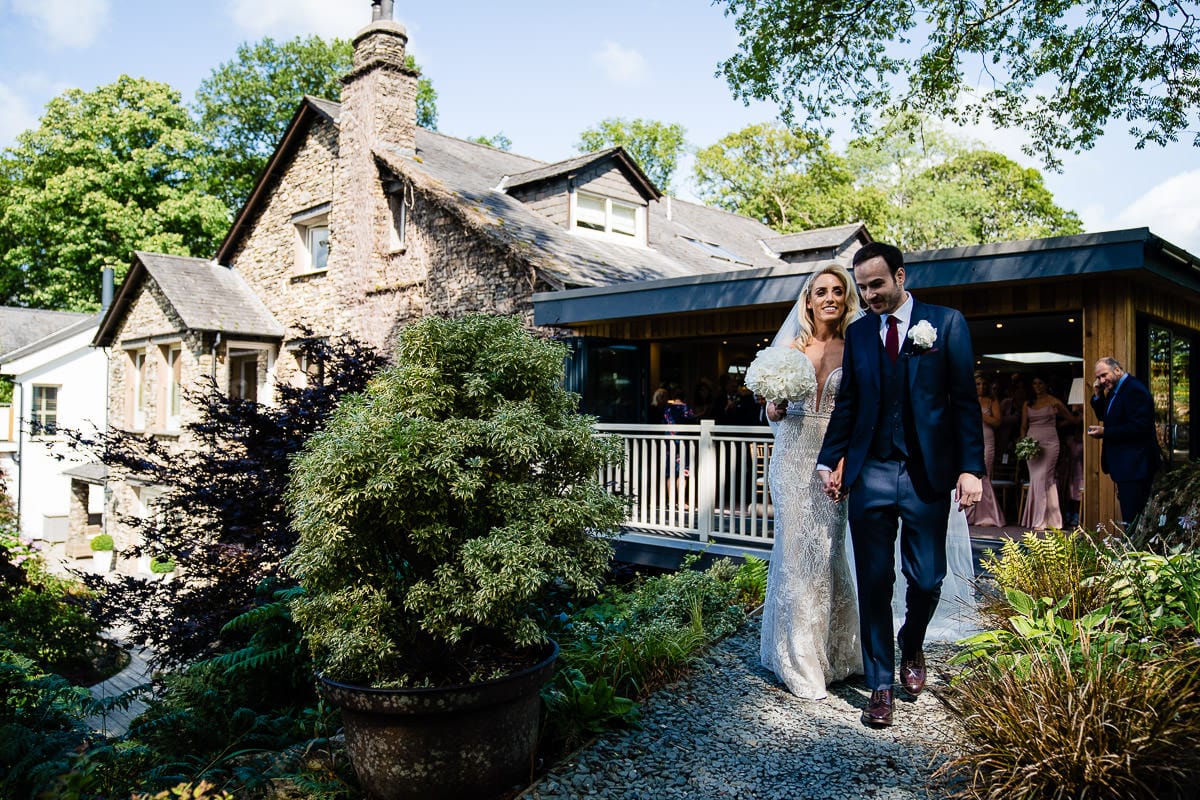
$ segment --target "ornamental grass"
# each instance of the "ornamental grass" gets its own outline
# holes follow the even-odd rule
[[[967,779],[955,796],[975,800],[1028,800],[1050,798],[1108,798],[1124,800],[1195,797],[1196,780],[1200,777],[1200,715],[1200,648],[1178,649],[1148,661],[1087,640],[1080,644],[1082,655],[1061,644],[1047,649],[1030,646],[1027,671],[1013,669],[996,660],[984,660],[953,684],[946,697],[960,713],[968,740],[965,751],[939,769],[939,777]]]

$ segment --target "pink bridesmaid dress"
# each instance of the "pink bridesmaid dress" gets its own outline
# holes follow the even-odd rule
[[[1042,450],[1038,457],[1027,462],[1030,476],[1027,500],[1021,523],[1022,527],[1031,530],[1041,530],[1049,528],[1061,528],[1063,523],[1056,481],[1056,470],[1060,447],[1056,424],[1057,411],[1052,404],[1041,408],[1029,408],[1027,413],[1028,423],[1027,435],[1037,440]]]
[[[980,501],[966,511],[968,523],[972,525],[1002,527],[1006,524],[1002,511],[999,507],[991,481],[995,455],[995,436],[993,428],[983,424],[984,454],[987,473],[982,479],[982,495]]]

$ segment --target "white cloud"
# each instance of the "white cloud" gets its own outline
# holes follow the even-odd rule
[[[1178,174],[1163,181],[1125,207],[1116,217],[1116,228],[1148,227],[1157,235],[1200,256],[1200,168]]]
[[[0,108],[4,108],[4,114],[0,114],[0,147],[6,147],[14,144],[18,134],[37,125],[37,116],[26,99],[15,88],[0,82]]]
[[[109,23],[110,0],[12,0],[13,12],[31,20],[36,28],[48,37],[48,45],[51,49],[84,48],[91,44]]]
[[[617,83],[630,84],[640,82],[646,71],[646,59],[636,50],[625,48],[613,41],[606,41],[598,52],[593,54],[593,62],[601,68],[609,80]]]
[[[290,38],[295,36],[318,35],[324,38],[349,38],[371,21],[369,4],[344,0],[227,0],[227,11],[236,28],[252,40],[266,36]]]

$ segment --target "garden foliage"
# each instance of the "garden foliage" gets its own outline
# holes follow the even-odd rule
[[[983,616],[994,627],[968,639],[958,659],[967,669],[953,684],[948,699],[961,713],[969,744],[942,769],[967,781],[958,796],[983,799],[1065,797],[1130,798],[1192,798],[1200,770],[1200,680],[1200,552],[1176,550],[1165,555],[1133,550],[1121,540],[1096,541],[1079,530],[1073,533],[1049,532],[1044,540],[1028,534],[1021,544],[1012,543],[984,563],[995,578]]]
[[[181,453],[155,439],[114,428],[93,438],[74,431],[76,442],[106,463],[112,474],[168,487],[157,502],[157,514],[121,520],[135,529],[143,544],[126,550],[121,556],[150,555],[164,572],[172,561],[185,574],[181,580],[149,582],[126,575],[83,576],[102,597],[95,610],[105,623],[128,622],[134,644],[149,644],[160,662],[177,665],[212,654],[224,624],[255,605],[259,584],[277,573],[281,559],[292,549],[298,537],[282,504],[292,456],[325,421],[344,394],[360,391],[383,363],[382,357],[369,347],[345,336],[331,341],[307,335],[297,341],[300,355],[313,364],[312,377],[304,387],[279,383],[274,407],[227,397],[214,383],[188,397],[199,405],[198,419],[185,425],[196,446]]]
[[[305,589],[293,602],[293,612],[312,650],[316,667],[333,679],[362,685],[389,686],[456,683],[487,677],[505,664],[481,664],[481,647],[494,647],[497,660],[544,641],[543,619],[550,589],[564,585],[583,596],[597,592],[612,552],[607,541],[595,535],[611,529],[623,518],[622,504],[595,480],[601,466],[622,457],[618,442],[594,436],[591,418],[576,413],[578,397],[561,387],[565,347],[529,334],[517,318],[474,315],[455,320],[428,318],[401,330],[395,366],[380,372],[364,393],[343,401],[326,428],[311,439],[297,459],[287,500],[301,539],[286,565]]]

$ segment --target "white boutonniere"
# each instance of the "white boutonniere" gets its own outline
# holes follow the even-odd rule
[[[907,338],[913,342],[914,349],[921,352],[930,350],[933,346],[937,339],[937,329],[932,326],[927,320],[921,320],[908,330]]]

